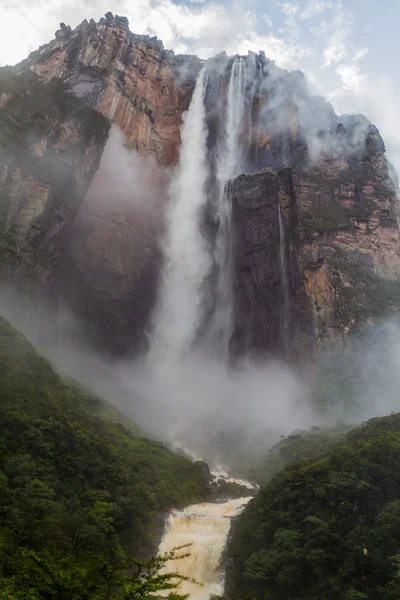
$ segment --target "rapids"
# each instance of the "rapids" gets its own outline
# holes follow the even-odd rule
[[[166,568],[167,572],[177,571],[183,575],[196,580],[202,586],[189,582],[183,582],[179,588],[179,592],[183,594],[190,594],[190,600],[208,600],[211,595],[222,595],[224,590],[224,569],[222,560],[231,524],[231,519],[240,513],[252,497],[233,499],[221,504],[211,503],[206,503],[189,506],[181,511],[172,511],[167,522],[165,533],[159,548],[161,554],[180,546],[192,543],[192,547],[183,551],[190,553],[190,556],[179,560],[171,561]]]

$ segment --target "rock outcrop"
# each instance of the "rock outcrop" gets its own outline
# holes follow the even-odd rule
[[[356,153],[322,154],[316,166],[286,168],[281,171],[239,176],[231,185],[235,228],[235,289],[236,311],[232,347],[235,354],[262,353],[289,350],[289,356],[297,361],[313,354],[314,350],[335,339],[344,342],[347,334],[359,325],[400,309],[400,244],[396,188],[390,178],[382,141],[376,129],[371,126],[363,147]],[[289,297],[285,299],[284,282],[286,277]],[[289,321],[286,331],[289,339],[285,340],[284,318]],[[282,213],[281,228],[279,221],[279,205]],[[339,127],[339,133],[346,134],[345,128]]]
[[[54,41],[40,48],[14,69],[12,86],[0,81],[1,147],[0,181],[3,237],[0,259],[4,277],[15,281],[17,272],[28,274],[37,287],[51,288],[52,297],[82,318],[93,337],[114,352],[144,348],[149,316],[154,306],[162,257],[158,246],[162,232],[169,174],[177,162],[180,151],[182,115],[189,105],[202,61],[196,57],[173,55],[159,40],[130,33],[127,19],[109,13],[98,23],[85,21],[74,30],[62,23]],[[246,61],[245,103],[246,117],[240,127],[238,152],[244,173],[231,183],[234,231],[235,315],[231,346],[233,355],[280,353],[296,361],[334,339],[344,340],[353,327],[399,307],[400,250],[396,189],[391,180],[384,145],[378,131],[363,116],[337,116],[327,102],[309,94],[303,73],[282,71],[262,54],[249,53]],[[226,109],[233,58],[223,53],[210,61],[205,100],[209,168],[209,201],[203,223],[211,245],[220,220],[214,202],[218,192],[216,165],[225,134],[223,114]],[[106,153],[94,179],[111,122],[123,132],[120,148],[128,147],[141,162],[124,198],[119,192],[121,186]],[[134,198],[147,189],[141,210],[136,210]],[[150,169],[152,174],[143,184],[142,175]]]
[[[19,70],[33,70],[44,83],[57,77],[67,80],[75,95],[121,128],[125,135],[128,146],[143,155],[150,153],[163,165],[176,164],[179,151],[182,114],[188,108],[196,78],[201,66],[201,60],[192,56],[175,56],[173,52],[165,50],[161,41],[147,36],[136,35],[130,32],[127,18],[108,14],[97,23],[84,21],[73,31],[62,24],[54,40],[30,55],[28,59],[15,68]]]
[[[42,300],[46,293],[48,298],[54,289],[57,270],[70,237],[75,216],[97,170],[110,127],[108,121],[100,114],[82,104],[67,92],[64,84],[58,79],[46,84],[41,83],[33,73],[17,75],[7,69],[1,69],[0,74],[0,226],[1,235],[0,248],[0,267],[1,279],[31,296],[38,293]]]

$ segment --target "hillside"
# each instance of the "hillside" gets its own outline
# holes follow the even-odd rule
[[[133,435],[101,401],[64,384],[44,359],[37,354],[31,345],[4,320],[0,318],[0,580],[4,590],[9,585],[20,592],[26,586],[40,589],[41,583],[33,562],[26,561],[27,551],[33,551],[46,564],[51,559],[51,564],[66,577],[89,581],[100,579],[99,569],[105,558],[128,552],[144,556],[155,550],[158,542],[156,534],[157,516],[168,508],[190,504],[207,497],[207,483],[201,463],[193,464],[183,457],[170,452],[161,444]],[[95,414],[111,414],[112,420],[99,419]]]
[[[400,479],[398,467],[400,456],[400,413],[386,417],[371,419],[366,425],[352,431],[333,449],[319,457],[290,465],[274,477],[262,490],[238,519],[230,549],[233,562],[231,589],[235,598],[246,592],[254,591],[257,597],[275,600],[286,599],[329,600],[369,600],[376,599],[393,600],[400,597],[399,555],[400,533]]]
[[[248,471],[248,475],[260,485],[264,485],[270,481],[278,472],[282,470],[288,465],[301,460],[316,458],[339,443],[341,440],[351,428],[349,425],[338,423],[335,427],[329,428],[321,428],[314,426],[311,430],[306,432],[294,433],[283,439],[278,443],[274,444],[265,457],[264,457],[253,467]]]

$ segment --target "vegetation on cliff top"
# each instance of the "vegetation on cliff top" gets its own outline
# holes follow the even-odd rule
[[[0,597],[28,598],[33,599],[120,597],[105,594],[107,578],[116,573],[121,577],[121,566],[129,563],[129,554],[145,555],[154,550],[153,533],[160,511],[193,503],[207,497],[208,485],[201,465],[193,464],[183,457],[172,453],[159,443],[136,437],[119,422],[101,419],[93,414],[101,408],[101,402],[64,384],[44,359],[37,355],[32,346],[4,320],[0,317]],[[88,595],[79,595],[84,585]],[[90,595],[90,589],[99,591]]]
[[[276,475],[251,503],[238,520],[230,549],[235,562],[235,591],[237,595],[252,591],[260,598],[274,600],[284,599],[331,600],[394,600],[400,598],[400,478],[398,466],[400,459],[400,414],[383,418],[374,418],[365,425],[352,431],[333,449],[317,458],[292,464]]]
[[[336,445],[346,434],[352,427],[348,425],[338,423],[336,427],[326,428],[313,427],[310,431],[292,434],[282,440],[271,448],[262,460],[248,472],[248,476],[257,481],[258,484],[263,485],[267,483],[280,471],[288,465],[301,460],[315,458]]]
[[[336,313],[343,326],[357,329],[371,317],[376,319],[385,315],[398,314],[400,309],[400,281],[396,279],[383,279],[369,268],[364,267],[353,260],[351,260],[345,253],[337,251],[331,275],[331,280],[336,290]]]
[[[5,98],[4,104],[0,110],[0,151],[24,153],[30,153],[31,146],[45,136],[51,137],[53,142],[60,134],[60,121],[67,116],[78,121],[84,134],[79,140],[75,140],[75,144],[86,144],[92,137],[105,141],[110,125],[104,116],[83,104],[68,91],[68,85],[59,78],[54,78],[48,83],[42,83],[36,74],[30,71],[17,74],[11,69],[3,66],[0,70],[0,98]]]

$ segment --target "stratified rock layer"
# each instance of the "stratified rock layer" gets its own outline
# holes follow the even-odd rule
[[[0,167],[4,240],[0,263],[11,280],[20,269],[36,283],[51,282],[53,296],[80,317],[98,341],[113,350],[144,349],[150,313],[154,307],[162,259],[160,247],[170,168],[178,163],[182,117],[189,104],[202,62],[197,57],[173,55],[157,39],[130,33],[127,20],[109,13],[98,23],[85,21],[74,30],[63,24],[53,40],[16,67],[20,80],[15,89],[0,84],[0,113],[7,116],[0,141],[3,162]],[[327,102],[309,94],[303,73],[282,71],[263,54],[246,56],[246,114],[239,132],[238,155],[245,173],[231,183],[234,231],[235,313],[230,347],[234,356],[280,353],[297,361],[334,339],[345,340],[347,333],[363,322],[394,311],[399,307],[400,250],[396,190],[389,177],[384,145],[378,131],[363,116],[337,116]],[[218,153],[225,134],[223,117],[234,59],[223,53],[209,61],[205,98],[208,156],[210,170],[208,204],[204,220],[205,234],[211,241],[220,223],[216,203]],[[143,160],[127,194],[122,199],[117,171],[119,153],[95,175],[111,121],[122,131],[124,144]],[[134,201],[144,188],[149,191],[139,211]],[[141,171],[147,171],[151,162],[154,175],[143,184]],[[61,90],[63,79],[76,99]],[[42,83],[30,89],[34,72]],[[47,97],[43,90],[53,90]]]
[[[109,14],[98,23],[85,21],[73,31],[60,30],[53,41],[42,47],[16,68],[22,70],[30,69],[37,73],[42,81],[47,82],[56,77],[66,79],[73,90],[74,94],[120,127],[126,137],[128,145],[143,155],[147,153],[153,154],[161,164],[176,164],[179,152],[182,114],[188,108],[196,78],[201,66],[200,58],[188,56],[175,56],[173,52],[164,50],[162,43],[155,38],[130,33],[127,19]]]
[[[396,190],[390,178],[381,138],[372,126],[360,154],[334,158],[322,156],[317,166],[290,168],[275,172],[238,177],[232,184],[233,209],[235,228],[235,327],[231,346],[235,354],[262,353],[288,348],[289,356],[297,360],[311,355],[316,346],[322,346],[333,339],[345,340],[346,334],[360,324],[400,309],[400,245]],[[281,239],[282,233],[284,237],[284,257],[289,299],[289,340],[283,340],[285,312]],[[281,210],[284,232],[279,227],[279,204]]]

